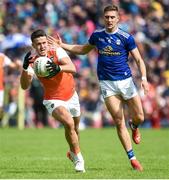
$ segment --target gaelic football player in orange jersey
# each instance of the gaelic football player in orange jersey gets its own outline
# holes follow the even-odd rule
[[[3,105],[4,101],[4,69],[5,67],[9,67],[11,69],[18,69],[21,65],[21,64],[20,60],[15,61],[17,62],[14,62],[7,56],[3,53],[0,53],[0,120],[3,119],[3,107],[4,103]]]
[[[24,59],[23,65],[23,69],[20,80],[21,86],[24,90],[28,89],[31,83],[34,73],[32,66],[35,59],[40,56],[45,56],[51,59],[53,61],[49,61],[47,67],[48,71],[50,72],[48,77],[37,77],[40,81],[44,89],[44,98],[43,103],[47,109],[50,114],[64,126],[66,139],[69,145],[70,150],[67,154],[68,158],[73,162],[75,166],[75,170],[78,172],[85,172],[84,161],[80,149],[78,135],[78,130],[80,119],[80,108],[79,99],[77,94],[75,90],[75,84],[74,79],[72,73],[75,73],[76,71],[75,67],[71,60],[65,51],[60,47],[50,48],[47,41],[47,37],[46,33],[42,30],[35,30],[31,35],[32,47],[36,50],[36,55],[32,56],[30,51],[27,53]]]

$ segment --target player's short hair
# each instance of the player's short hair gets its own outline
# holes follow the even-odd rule
[[[108,11],[117,11],[118,13],[119,10],[117,6],[115,5],[109,5],[105,7],[103,11],[104,13]]]
[[[39,30],[35,30],[31,35],[31,40],[33,43],[34,39],[45,36],[47,37],[47,36],[44,30],[38,29]]]

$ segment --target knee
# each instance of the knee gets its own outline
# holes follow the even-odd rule
[[[115,123],[117,130],[123,130],[121,129],[125,128],[125,124],[123,120],[120,118],[116,118]]]
[[[79,135],[79,128],[77,127],[75,127],[76,134]]]
[[[72,120],[72,122],[70,121],[66,121],[64,124],[65,129],[68,130],[74,130],[74,124]]]
[[[141,123],[145,122],[144,121],[144,114],[142,113],[138,113],[135,118]]]

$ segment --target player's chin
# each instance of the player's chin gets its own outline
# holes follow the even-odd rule
[[[40,51],[39,54],[41,56],[46,56],[47,52],[45,51]]]
[[[114,27],[112,25],[108,25],[110,26],[107,26],[107,28],[110,32]]]

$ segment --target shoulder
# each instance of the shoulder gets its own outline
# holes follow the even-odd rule
[[[60,53],[65,52],[66,52],[63,48],[59,46],[60,47],[54,47],[50,48],[50,51],[49,49],[48,54],[57,54],[58,52],[62,52]]]
[[[123,37],[123,38],[130,39],[128,38],[132,37],[132,35],[125,31],[119,28],[117,32],[117,34]]]
[[[66,51],[61,47],[57,47],[54,49],[49,51],[50,54],[56,56],[58,59],[59,60],[63,58],[65,58],[69,57]]]
[[[65,55],[66,54],[67,56],[67,52],[61,47],[57,47],[59,48],[56,48],[56,54],[64,54]]]
[[[105,28],[101,29],[96,29],[93,33],[94,35],[98,35],[104,33],[105,33]]]
[[[0,53],[0,57],[3,61],[5,64],[5,65],[9,65],[12,61],[8,56],[2,53]]]
[[[2,57],[6,56],[4,54],[0,52],[0,56]]]
[[[8,56],[3,53],[0,53],[0,57],[4,59],[10,59]]]

